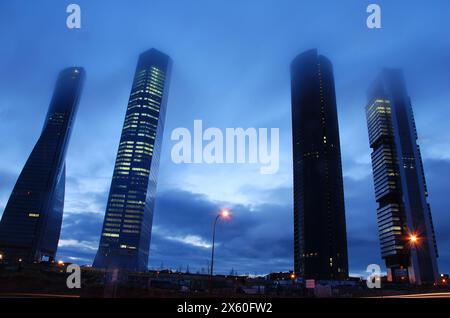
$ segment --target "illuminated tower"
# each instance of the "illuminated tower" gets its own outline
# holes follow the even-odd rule
[[[139,58],[123,127],[105,214],[99,248],[93,266],[99,268],[122,269],[132,271],[143,271],[147,270],[158,172],[159,160],[163,135],[170,76],[172,62],[168,56],[154,49],[142,53]]]
[[[304,278],[325,279],[347,279],[348,273],[347,244],[343,184],[338,121],[332,63],[324,56],[318,55],[317,50],[310,50],[296,57],[291,65],[292,125],[293,148],[294,198],[294,268],[296,273]]]
[[[417,141],[417,135],[411,103],[406,88],[402,72],[394,69],[384,69],[368,91],[368,103],[366,109],[370,146],[373,150],[372,155],[372,162],[375,191],[375,197],[378,204],[377,215],[382,258],[385,260],[388,271],[388,279],[397,282],[408,281],[415,284],[432,283],[437,282],[438,278],[437,257],[437,248],[429,203],[427,199],[428,195],[420,151]]]
[[[51,102],[41,134],[22,171],[15,185],[4,212],[0,225],[0,252],[5,260],[12,262],[23,261],[30,262],[54,259],[56,252],[61,228],[64,204],[65,182],[65,158],[86,72],[81,68],[75,67],[63,70],[59,75]]]

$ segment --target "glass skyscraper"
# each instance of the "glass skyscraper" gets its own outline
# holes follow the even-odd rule
[[[98,251],[93,266],[98,268],[119,269],[134,271],[147,271],[157,181],[160,152],[163,136],[172,61],[169,57],[154,48],[140,55],[128,104],[110,189]]]
[[[437,255],[437,249],[426,184],[419,145],[417,143],[417,133],[411,104],[405,84],[402,71],[394,69],[384,69],[368,91],[368,103],[366,107],[366,113],[370,146],[373,150],[371,154],[375,192],[375,198],[378,204],[377,214],[381,253],[388,269],[388,279],[396,282],[407,281],[417,284],[428,283],[433,283],[438,280]]]
[[[85,77],[84,69],[77,67],[64,69],[59,75],[51,102],[41,134],[18,179],[6,206],[0,225],[0,252],[5,260],[12,262],[23,261],[30,262],[54,259],[56,253],[62,222],[64,204],[65,184],[65,157]]]
[[[348,275],[347,243],[343,185],[338,121],[333,70],[331,62],[314,49],[305,52],[296,57],[291,65],[292,132],[293,142],[294,205],[294,269],[296,274],[305,278],[324,279],[346,279]]]

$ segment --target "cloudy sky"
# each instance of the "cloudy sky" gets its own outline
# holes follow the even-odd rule
[[[313,47],[330,59],[334,65],[342,149],[350,266],[351,273],[361,274],[370,263],[381,264],[376,223],[376,215],[365,114],[366,89],[382,66],[403,68],[414,108],[440,254],[440,272],[450,272],[450,247],[448,179],[450,168],[450,135],[446,118],[450,118],[450,18],[450,3],[446,1],[345,1],[292,1],[235,0],[105,1],[1,0],[0,5],[0,176],[0,215],[4,209],[15,182],[39,135],[58,71],[66,66],[83,66],[87,72],[87,79],[67,156],[67,179],[64,218],[58,257],[83,264],[90,264],[97,248],[116,153],[137,57],[144,50],[154,47],[170,55],[174,61],[160,171],[150,257],[151,268],[168,267],[201,271],[206,269],[210,253],[212,220],[221,206],[233,210],[233,220],[218,224],[217,272],[260,273],[291,270],[293,265],[292,180],[289,63],[295,55]],[[194,119],[202,119],[204,127],[253,127],[280,128],[280,170],[274,175],[259,174],[260,165],[242,164],[210,165],[177,165],[172,162],[170,133],[177,127],[192,128]],[[382,30],[369,30],[366,26],[366,6],[373,2],[380,4],[382,9]],[[68,30],[65,25],[67,4],[75,2],[81,6],[82,30]]]

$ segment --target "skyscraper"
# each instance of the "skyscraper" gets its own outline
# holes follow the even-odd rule
[[[114,170],[98,251],[94,261],[94,267],[102,268],[121,269],[133,271],[147,271],[157,179],[161,146],[163,135],[170,76],[172,63],[170,57],[154,49],[141,53],[137,66],[124,123]]]
[[[61,228],[64,204],[65,184],[65,157],[85,77],[84,69],[77,67],[64,69],[59,75],[43,128],[41,134],[18,179],[6,206],[0,225],[0,251],[5,259],[11,262],[16,262],[20,259],[30,262],[54,259],[56,252]]]
[[[388,278],[393,281],[409,281],[418,284],[436,282],[438,278],[437,257],[437,249],[429,202],[427,202],[428,195],[419,145],[417,143],[417,135],[411,103],[406,88],[402,72],[394,69],[384,69],[368,91],[368,101],[366,112],[370,146],[373,150],[371,155],[375,190],[375,197],[378,204],[377,214],[381,253],[388,269]]]
[[[297,56],[291,64],[292,135],[293,139],[294,206],[294,269],[297,274],[306,278],[325,279],[344,279],[348,277],[348,268],[346,228],[342,171],[338,122],[333,71],[331,62],[314,49],[305,52]]]

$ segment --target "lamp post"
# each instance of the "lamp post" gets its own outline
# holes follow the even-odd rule
[[[210,289],[210,294],[212,291],[212,279],[214,267],[214,262],[215,242],[215,237],[217,221],[219,220],[219,218],[225,219],[229,219],[230,217],[230,212],[225,209],[221,211],[220,212],[216,217],[213,224],[213,229],[212,248],[211,256],[210,273],[210,283],[209,281]]]

